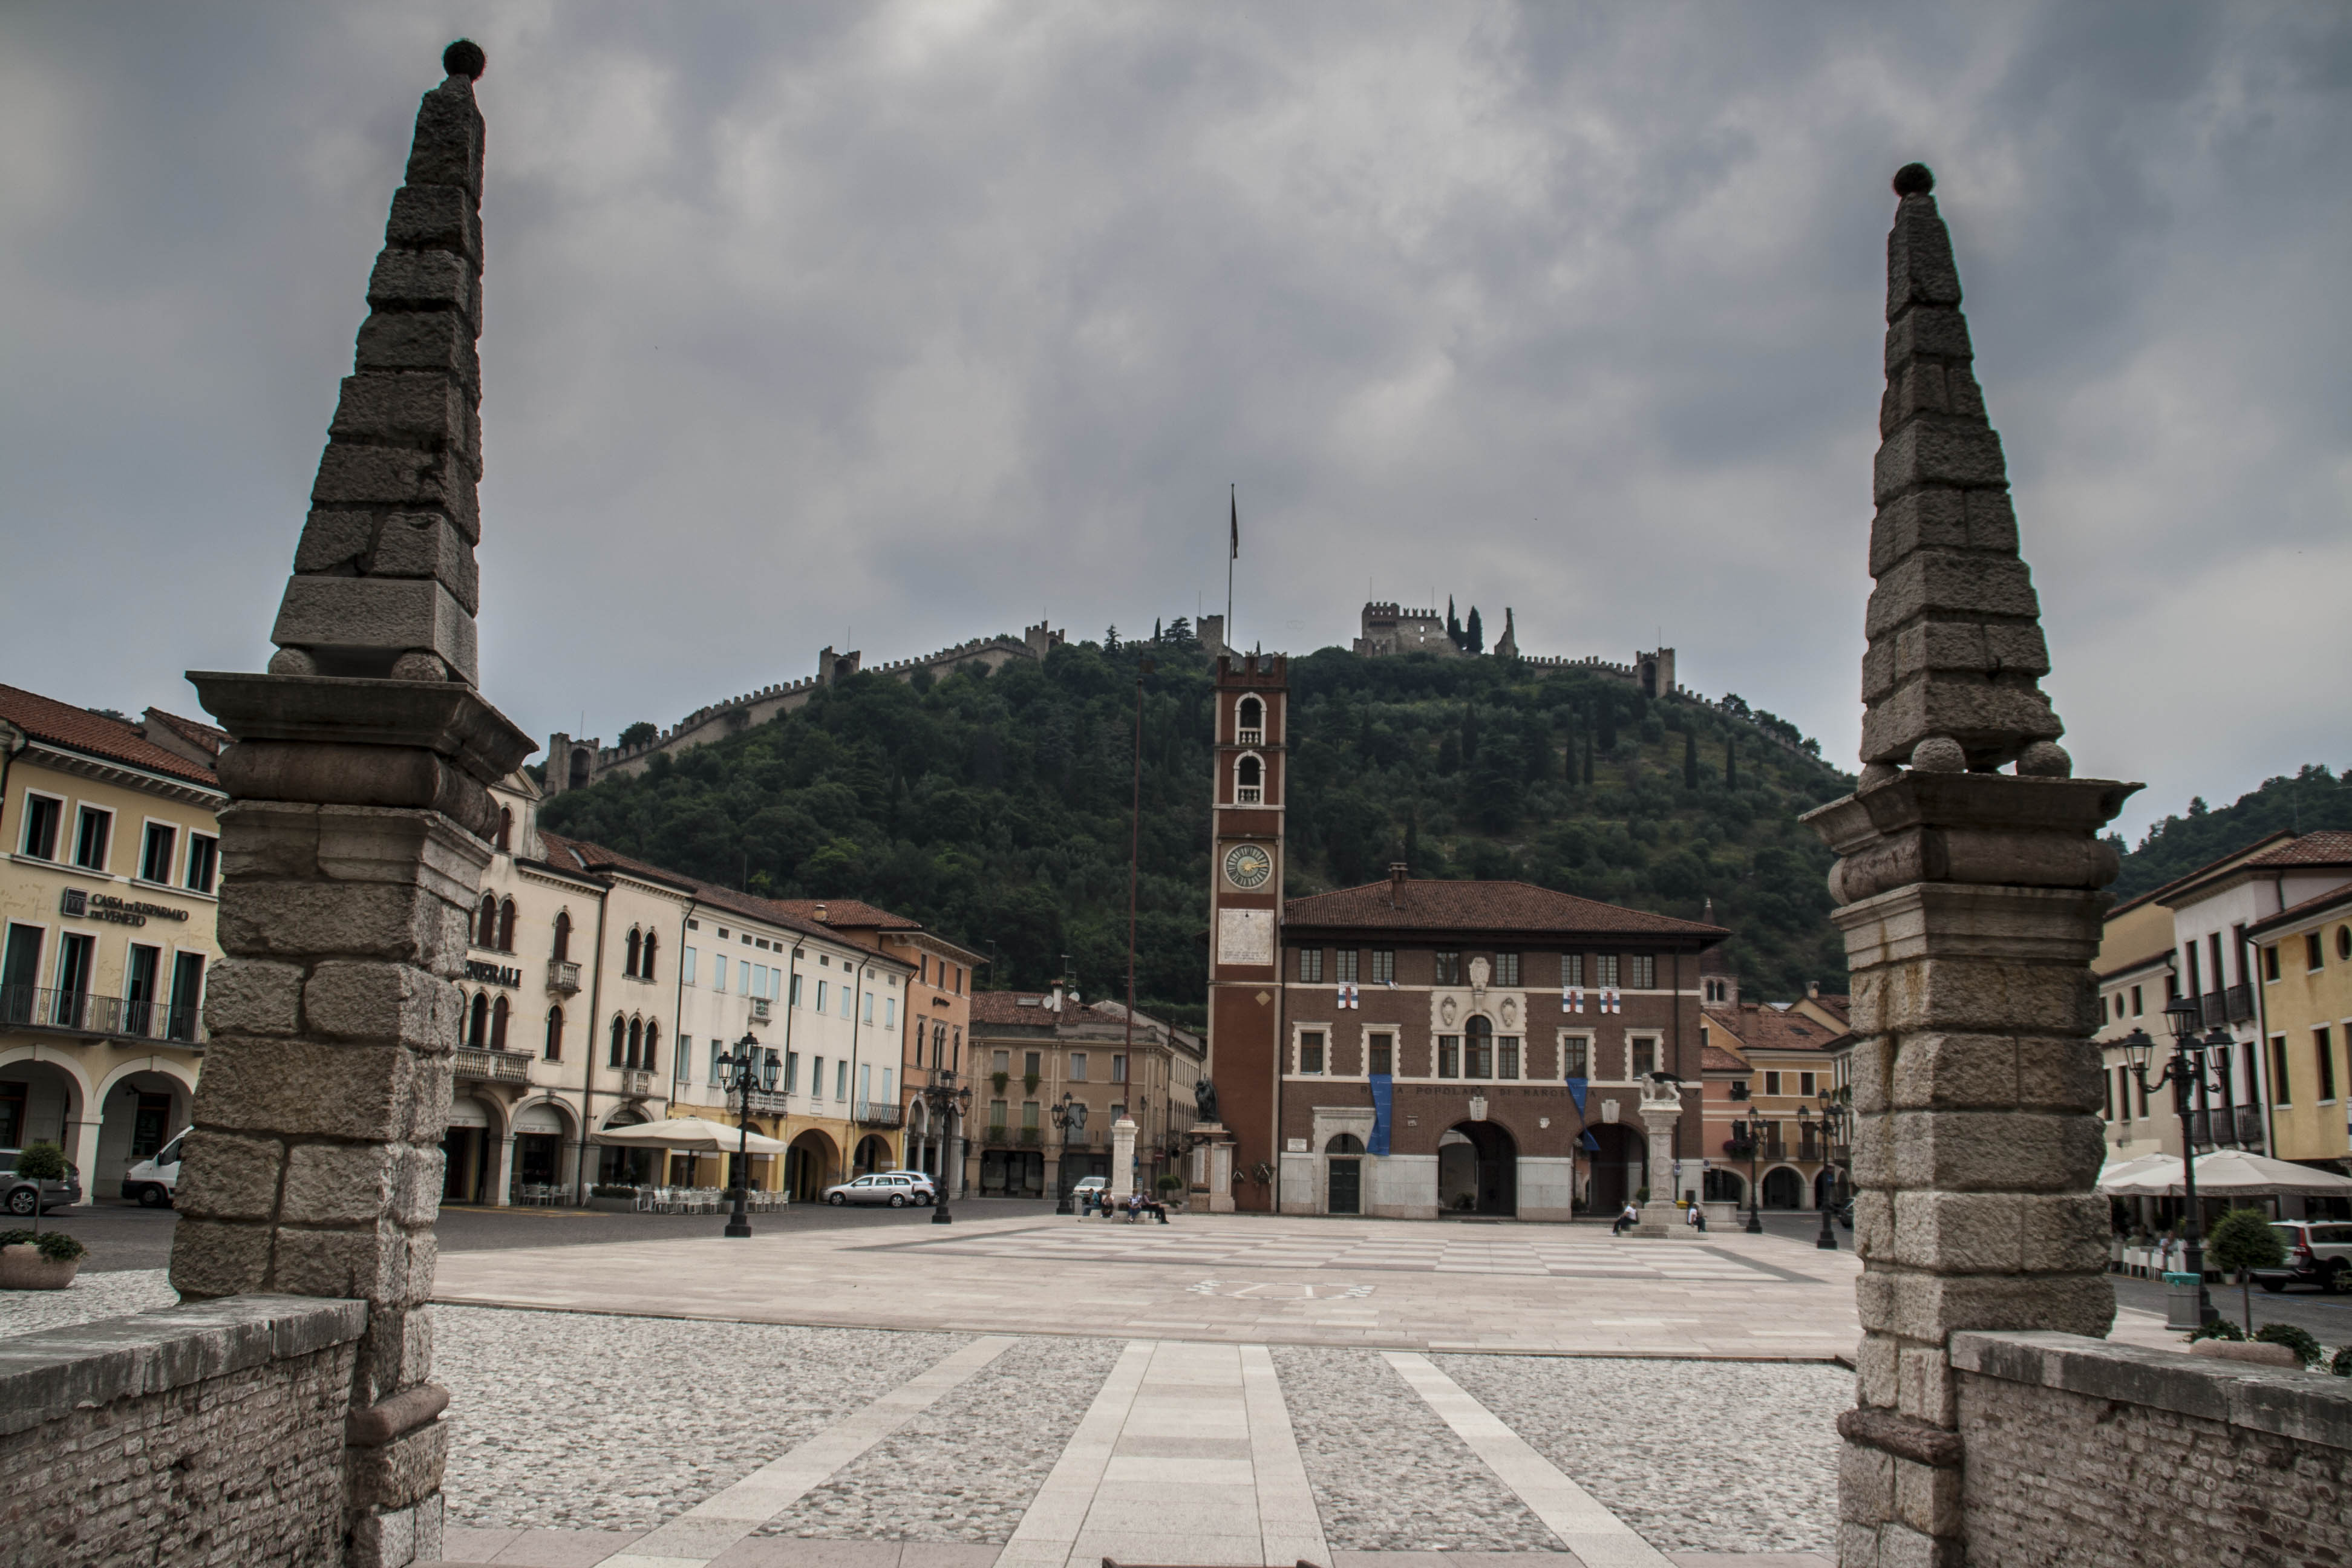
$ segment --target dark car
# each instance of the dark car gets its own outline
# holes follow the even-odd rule
[[[35,1214],[37,1207],[43,1212],[80,1203],[82,1195],[78,1169],[68,1162],[65,1178],[37,1184],[15,1174],[21,1150],[0,1148],[0,1205],[12,1215],[28,1216]]]

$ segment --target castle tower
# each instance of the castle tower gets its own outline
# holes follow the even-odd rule
[[[1241,1208],[1271,1211],[1275,1205],[1274,1186],[1238,1179],[1249,1168],[1278,1159],[1280,924],[1285,881],[1284,842],[1287,704],[1286,656],[1221,656],[1216,680],[1210,960],[1208,979],[1209,1070],[1217,1089],[1220,1119],[1234,1135],[1234,1203]]]

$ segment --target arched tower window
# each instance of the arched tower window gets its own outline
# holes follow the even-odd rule
[[[645,934],[639,966],[639,978],[650,981],[656,978],[656,955],[657,944],[657,936],[649,931]]]
[[[568,950],[572,928],[568,910],[559,910],[554,924],[552,956],[557,961],[568,961]]]
[[[620,1015],[616,1014],[613,1018],[611,1029],[610,1053],[608,1066],[614,1068],[624,1066],[624,1054],[626,1038],[627,1021]]]
[[[1465,1022],[1466,1070],[1465,1076],[1470,1079],[1490,1079],[1494,1077],[1494,1051],[1495,1038],[1492,1022],[1481,1015],[1473,1015]]]
[[[559,1006],[550,1006],[546,1020],[546,1033],[543,1052],[546,1060],[558,1060],[562,1059],[562,1045],[564,1022],[562,1009]]]
[[[643,939],[639,930],[634,927],[626,934],[624,974],[627,977],[635,977],[638,973],[638,968]]]
[[[495,948],[498,924],[498,902],[495,894],[485,893],[479,905],[471,939],[474,945],[485,948]]]
[[[1245,755],[1237,760],[1235,773],[1235,804],[1240,805],[1255,805],[1263,802],[1263,763],[1255,755]]]
[[[515,902],[509,897],[500,904],[498,945],[500,951],[511,952],[514,948],[514,932],[517,911]]]
[[[502,1051],[506,1049],[507,1032],[510,1011],[509,1000],[501,994],[491,1007],[488,1047],[492,1050]]]
[[[495,846],[499,851],[511,853],[512,814],[510,808],[501,805],[499,815],[499,821]]]
[[[628,1028],[625,1066],[633,1069],[640,1067],[643,1040],[643,1026],[641,1019],[631,1019]]]
[[[1236,743],[1245,745],[1261,744],[1264,740],[1264,704],[1256,696],[1244,696],[1238,704],[1236,710]]]
[[[489,1013],[489,1001],[487,994],[477,994],[471,1002],[468,1017],[467,1044],[473,1049],[487,1049]]]
[[[643,1068],[650,1073],[659,1071],[658,1054],[660,1033],[657,1020],[646,1024],[644,1042]]]

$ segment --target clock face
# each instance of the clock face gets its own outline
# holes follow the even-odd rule
[[[1237,888],[1253,890],[1264,886],[1271,876],[1273,866],[1271,855],[1265,847],[1253,844],[1235,845],[1224,857],[1224,872],[1229,881]]]

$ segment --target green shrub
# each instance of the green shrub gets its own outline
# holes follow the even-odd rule
[[[2322,1346],[2306,1330],[2290,1324],[2275,1322],[2265,1325],[2253,1335],[2255,1342],[2285,1345],[2295,1352],[2303,1364],[2307,1368],[2317,1363],[2325,1352]]]
[[[59,1144],[45,1141],[26,1144],[20,1152],[16,1163],[16,1173],[22,1178],[37,1181],[63,1180],[68,1171],[68,1163]]]
[[[2352,1343],[2337,1349],[2329,1364],[2329,1372],[2337,1376],[2352,1377]]]
[[[2258,1209],[2243,1208],[2231,1211],[2215,1226],[2204,1249],[2210,1265],[2229,1274],[2234,1274],[2242,1287],[2242,1315],[2247,1331],[2252,1332],[2250,1269],[2280,1268],[2285,1261],[2284,1248],[2267,1215]]]
[[[2189,1343],[2210,1339],[2234,1342],[2243,1342],[2247,1337],[2236,1323],[2223,1317],[2217,1317],[2189,1334]]]
[[[1183,1185],[1182,1179],[1174,1173],[1162,1173],[1157,1180],[1155,1184],[1161,1192],[1173,1192]]]
[[[0,1232],[0,1247],[23,1244],[34,1246],[45,1260],[54,1262],[70,1261],[88,1255],[88,1248],[75,1237],[60,1232],[37,1232],[21,1229]]]

